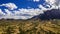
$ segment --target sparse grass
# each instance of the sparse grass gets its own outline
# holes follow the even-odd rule
[[[38,19],[39,20],[35,20],[33,19],[31,20],[24,20],[26,21],[22,20],[0,20],[0,34],[60,34],[60,20],[54,19],[56,20],[48,20],[42,21]]]

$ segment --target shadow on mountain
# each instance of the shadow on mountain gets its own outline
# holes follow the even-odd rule
[[[51,9],[53,10],[48,10],[43,13],[45,14],[41,14],[36,17],[40,18],[41,20],[45,20],[56,19],[60,19],[60,10],[58,9]]]

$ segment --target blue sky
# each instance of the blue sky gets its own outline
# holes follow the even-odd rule
[[[32,0],[0,0],[0,4],[7,3],[12,2],[10,3],[15,3],[18,7],[19,8],[27,8],[28,10],[28,7],[33,8],[38,8],[39,3],[40,4],[43,4],[44,2],[44,0],[40,0],[39,2],[35,2]]]

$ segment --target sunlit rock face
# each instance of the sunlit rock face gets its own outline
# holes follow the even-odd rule
[[[51,19],[60,19],[60,10],[58,9],[51,9],[53,10],[48,10],[44,12],[44,13],[37,16],[38,17],[43,20],[48,19],[48,20]]]

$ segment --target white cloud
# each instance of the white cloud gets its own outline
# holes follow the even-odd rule
[[[35,2],[39,2],[41,0],[32,0]]]
[[[53,0],[47,0],[45,1],[51,4],[53,4],[57,1]]]
[[[7,9],[4,9],[7,14],[6,13],[3,17],[2,15],[2,18],[7,19],[28,19],[32,18],[32,17],[40,14],[44,12],[43,11],[39,9],[35,9],[31,8],[33,9],[20,9],[11,11]],[[0,11],[1,12],[2,12],[4,11]],[[15,13],[12,13],[13,12]],[[3,14],[4,14],[5,13],[3,13]]]
[[[46,2],[47,3],[51,5],[52,7],[50,8],[55,9],[56,9],[60,8],[59,5],[60,7],[60,0],[45,0]]]
[[[55,7],[50,8],[46,8],[42,5],[38,5],[38,6],[40,9],[41,11],[42,9],[42,12],[49,10],[50,10]],[[49,5],[49,7],[50,7],[50,6]]]
[[[39,2],[41,0],[28,0],[28,1]]]
[[[9,15],[11,16],[7,15],[1,18],[8,19],[24,19],[25,20],[30,18],[34,16],[13,16]]]
[[[5,13],[3,13],[3,12],[0,8],[0,15],[5,15]]]
[[[42,6],[41,4],[37,6],[43,11],[45,11],[53,9],[60,9],[60,0],[44,0],[47,2],[43,3],[43,4]],[[48,8],[44,7],[43,5],[48,6],[46,7],[50,7]]]
[[[18,8],[17,7],[14,3],[8,3],[4,4],[0,5],[0,6],[4,6],[8,8],[9,10],[13,10]]]
[[[0,15],[4,15],[2,16],[0,16],[1,17],[0,20],[1,18],[8,19],[28,19],[33,17],[34,16],[40,14],[38,13],[42,13],[38,11],[41,9],[23,9],[13,10],[18,8],[17,7],[14,3],[7,3],[5,4],[0,5],[0,7],[3,6],[7,7],[9,9],[4,9],[4,11],[8,14],[3,13],[3,12],[0,8]],[[14,11],[9,11],[12,10]],[[12,13],[13,12],[15,13]],[[27,15],[27,16],[26,17],[26,15]]]
[[[31,8],[33,9],[18,9],[18,11],[14,11],[15,15],[18,15],[23,16],[25,14],[30,16],[24,16],[24,18],[21,17],[21,19],[27,19],[32,18],[32,17],[43,13],[43,11],[39,9],[35,9]]]
[[[8,16],[9,15],[13,15],[12,12],[7,9],[4,9]]]
[[[43,13],[44,12],[40,11],[40,9],[35,9],[31,8],[33,9],[19,9],[20,13],[28,14],[33,15],[31,16],[38,15],[39,13]],[[18,13],[19,13],[19,12],[18,11]]]

